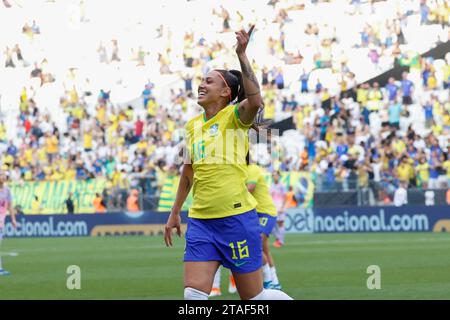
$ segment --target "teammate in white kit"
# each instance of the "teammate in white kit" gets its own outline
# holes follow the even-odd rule
[[[1,246],[5,224],[5,219],[8,212],[10,213],[11,217],[11,221],[14,228],[16,227],[16,221],[15,216],[12,205],[12,196],[9,188],[5,184],[6,176],[2,173],[0,173],[0,249]],[[3,270],[2,261],[2,257],[0,254],[0,277],[11,274],[7,271]]]
[[[273,229],[273,233],[276,238],[274,243],[274,247],[281,247],[284,243],[284,237],[285,231],[284,224],[285,218],[286,188],[282,183],[280,179],[281,178],[279,172],[274,172],[272,176],[273,176],[273,180],[272,184],[270,188],[270,192],[277,211],[277,226]]]

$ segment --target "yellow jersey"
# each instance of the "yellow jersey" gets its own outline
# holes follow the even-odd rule
[[[241,214],[256,208],[256,201],[247,189],[246,183],[247,179],[247,169],[246,156],[248,152],[248,130],[250,126],[241,122],[239,117],[237,105],[230,105],[218,112],[214,117],[207,120],[204,113],[193,118],[185,125],[187,145],[194,173],[192,190],[193,194],[193,203],[189,210],[189,217],[202,219],[219,218]]]
[[[413,170],[410,164],[400,164],[397,168],[398,178],[403,181],[408,181],[411,177],[411,170]]]
[[[247,185],[254,184],[255,188],[252,195],[257,202],[256,211],[259,213],[264,213],[274,217],[278,215],[274,204],[269,192],[269,187],[265,179],[262,168],[255,164],[250,164],[248,167],[248,174]]]
[[[92,144],[93,136],[91,132],[86,132],[85,131],[83,140],[84,148],[87,149],[92,149],[93,147],[93,142]]]
[[[422,182],[428,182],[430,174],[429,173],[429,164],[426,162],[422,164],[418,164],[416,167],[416,171],[418,172],[418,175]]]

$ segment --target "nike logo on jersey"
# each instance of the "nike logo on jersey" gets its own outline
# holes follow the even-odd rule
[[[239,267],[247,263],[249,261],[244,261],[242,262],[236,262],[235,265],[237,267]]]

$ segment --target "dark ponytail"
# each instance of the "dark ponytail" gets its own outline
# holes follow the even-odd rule
[[[228,70],[217,69],[219,70],[214,70],[220,73],[225,81],[225,85],[229,87],[231,91],[230,99],[229,103],[236,101],[236,102],[240,102],[246,99],[245,91],[243,83],[243,79],[241,71],[235,70],[226,71]]]
[[[226,82],[225,84],[230,88],[231,92],[231,101],[228,103],[236,102],[240,102],[246,99],[246,95],[244,86],[243,81],[243,77],[241,71],[237,70],[228,70],[230,71],[219,69],[214,71],[216,71],[220,73]],[[260,123],[262,124],[262,120],[263,112],[258,112],[257,118],[253,124],[252,122],[251,128],[258,132],[259,132]]]
[[[232,92],[232,97],[233,101],[237,96],[237,102],[240,102],[246,99],[246,95],[244,86],[243,81],[243,77],[241,71],[235,70],[230,70],[229,73],[233,75],[234,75],[237,80],[237,84],[236,89],[233,89],[232,87],[232,91],[237,90],[234,92]]]

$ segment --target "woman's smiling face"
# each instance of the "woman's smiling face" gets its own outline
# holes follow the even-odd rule
[[[198,104],[204,107],[212,103],[217,102],[221,98],[225,98],[229,96],[230,91],[217,71],[210,71],[202,80],[198,88]]]

